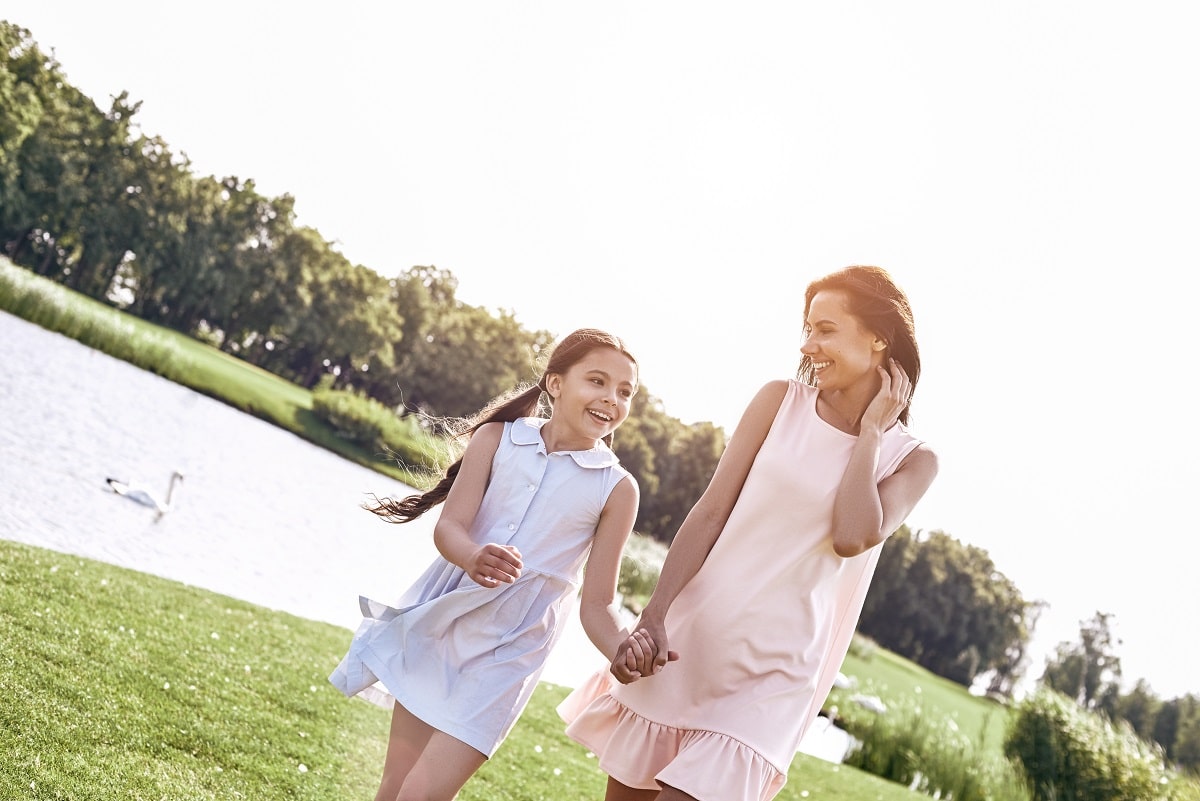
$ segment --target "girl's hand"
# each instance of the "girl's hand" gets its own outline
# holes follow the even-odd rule
[[[474,552],[463,567],[472,580],[485,587],[495,588],[503,584],[510,584],[520,577],[523,564],[519,550],[515,546],[487,543]]]
[[[676,661],[679,657],[678,653],[667,649],[665,628],[657,624],[639,624],[639,628],[622,644],[613,660],[610,671],[618,681],[624,684],[656,674],[670,661]]]
[[[647,666],[652,662],[655,651],[654,645],[645,629],[639,629],[630,635],[619,648],[609,671],[623,684],[631,683],[644,675],[649,675]]]
[[[912,392],[911,381],[900,365],[893,359],[889,359],[888,363],[877,368],[881,376],[881,385],[879,391],[866,408],[860,422],[861,427],[876,426],[880,432],[888,429],[898,420],[899,416],[907,405]]]

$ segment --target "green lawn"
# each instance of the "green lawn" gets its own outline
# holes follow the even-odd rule
[[[174,582],[83,558],[0,540],[0,755],[0,798],[83,800],[88,799],[365,799],[373,796],[387,736],[388,712],[361,701],[344,699],[325,679],[348,645],[349,630],[303,619]],[[605,779],[592,756],[565,737],[554,707],[568,690],[544,683],[509,739],[462,793],[464,801],[602,799]],[[798,755],[781,798],[910,801],[923,796],[854,769]]]
[[[927,716],[952,721],[956,729],[964,734],[984,752],[1000,757],[1009,716],[1007,707],[989,699],[971,695],[963,686],[945,679],[885,649],[869,645],[865,648],[854,648],[844,661],[842,672],[857,679],[857,687],[848,690],[834,689],[827,704],[837,704],[840,714],[855,714],[855,703],[849,699],[856,694],[877,696],[890,706],[902,705],[919,706]]]

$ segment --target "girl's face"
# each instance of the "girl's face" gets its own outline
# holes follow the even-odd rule
[[[554,400],[552,416],[582,438],[597,440],[615,431],[628,416],[632,400],[637,390],[637,367],[630,358],[612,348],[600,347],[593,350],[562,374],[547,374],[547,390]]]
[[[817,387],[826,390],[847,388],[866,377],[874,378],[876,366],[882,363],[886,352],[886,343],[862,325],[861,321],[846,310],[846,294],[839,290],[827,290],[816,293],[810,304],[805,325],[805,339],[800,351],[812,361],[814,381]]]

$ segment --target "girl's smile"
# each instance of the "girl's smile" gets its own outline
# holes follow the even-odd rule
[[[562,374],[549,374],[545,385],[553,401],[553,410],[550,421],[543,427],[543,438],[549,451],[570,450],[586,450],[595,447],[597,440],[615,431],[628,416],[632,400],[637,391],[637,367],[630,358],[612,348],[597,348]]]

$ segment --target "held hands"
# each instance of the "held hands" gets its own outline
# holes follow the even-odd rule
[[[520,577],[523,564],[519,550],[515,546],[487,543],[473,552],[463,567],[472,580],[487,588],[495,588],[503,584],[510,584]]]
[[[868,405],[860,421],[860,427],[875,426],[880,432],[890,427],[898,420],[901,413],[907,405],[912,392],[911,380],[900,365],[893,359],[889,359],[887,363],[878,367],[882,382],[878,392]]]
[[[640,678],[656,674],[670,661],[679,659],[678,653],[669,650],[665,647],[666,639],[665,630],[660,630],[660,641],[664,647],[657,647],[654,637],[647,628],[639,628],[631,634],[619,648],[609,670],[621,684],[628,684]]]

